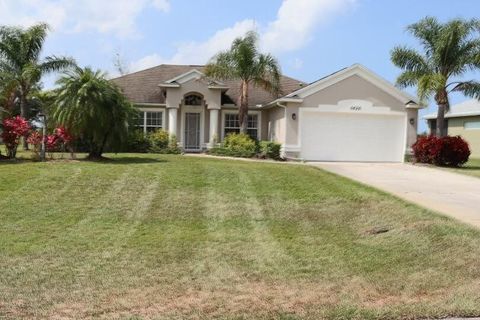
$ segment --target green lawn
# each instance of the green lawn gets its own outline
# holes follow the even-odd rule
[[[0,163],[0,318],[32,318],[209,319],[404,319],[431,317],[480,315],[480,232],[372,189],[308,166],[221,160],[178,156],[122,155],[103,163],[59,161],[46,163]],[[389,228],[389,232],[377,234],[368,231],[376,228]]]
[[[476,177],[480,177],[480,159],[478,158],[471,158],[468,163],[463,166],[459,168],[451,169],[456,172],[469,175]]]

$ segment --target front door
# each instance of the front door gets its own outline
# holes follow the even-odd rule
[[[190,151],[196,151],[200,150],[200,113],[185,113],[185,130],[184,134],[185,140],[184,146],[185,150]]]

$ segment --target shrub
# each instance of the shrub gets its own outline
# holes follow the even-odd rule
[[[144,133],[142,130],[133,130],[129,131],[129,133],[127,143],[127,152],[143,153],[147,153],[149,150],[150,146],[150,142],[148,138]]]
[[[175,135],[172,135],[169,140],[168,151],[168,153],[173,154],[179,154],[182,152],[178,145],[178,141]]]
[[[233,133],[235,134],[230,134],[225,138],[223,143],[220,148],[214,148],[214,153],[216,149],[223,155],[233,156],[238,157],[244,157],[249,158],[254,156],[257,152],[257,147],[256,143],[249,135],[245,134],[237,134]]]
[[[148,139],[150,144],[150,151],[157,153],[161,152],[167,149],[168,149],[169,143],[169,133],[162,129],[160,129],[153,132],[148,135]]]
[[[269,141],[261,141],[259,145],[260,150],[259,157],[263,158],[267,158],[277,160],[281,159],[281,154],[280,156],[281,150],[281,144],[275,142]]]
[[[470,150],[467,142],[459,136],[452,137],[448,136],[444,137],[427,136],[425,137],[420,137],[412,147],[414,155],[416,161],[422,163],[428,163],[441,166],[458,166],[467,162],[470,155]]]
[[[22,117],[18,116],[11,118],[5,118],[2,123],[2,130],[1,137],[7,149],[7,156],[12,159],[16,157],[17,148],[20,142],[20,138],[26,137],[30,129],[30,126],[27,120]]]
[[[27,139],[28,144],[32,145],[33,147],[33,159],[35,160],[39,160],[40,158],[41,145],[43,136],[38,131],[34,131],[32,132],[31,132]]]

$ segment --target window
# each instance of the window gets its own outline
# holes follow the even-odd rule
[[[480,121],[467,121],[465,122],[464,123],[464,129],[469,130],[476,129],[480,129]]]
[[[240,133],[240,125],[239,121],[238,114],[225,113],[224,133],[224,137],[231,133]],[[251,137],[256,140],[258,139],[258,114],[249,114],[247,121],[247,134]]]
[[[163,128],[163,112],[144,111],[140,111],[138,115],[137,120],[137,126],[141,128],[145,133],[155,131]]]
[[[191,95],[185,96],[184,101],[184,103],[185,105],[198,106],[202,105],[202,100],[203,100],[201,96],[193,94],[189,94]]]

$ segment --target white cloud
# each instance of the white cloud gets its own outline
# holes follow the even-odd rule
[[[153,0],[153,6],[159,10],[165,12],[169,12],[170,10],[170,2],[167,0]]]
[[[299,59],[300,58],[295,58],[292,63],[292,65],[293,69],[298,70],[302,68],[303,66],[303,60]]]
[[[167,63],[169,62],[157,54],[153,54],[144,57],[132,63],[128,66],[128,70],[134,72],[134,71],[143,70],[163,63]]]
[[[158,65],[163,63],[170,64],[203,64],[208,61],[208,59],[220,51],[226,49],[230,46],[233,39],[243,35],[250,30],[254,29],[255,23],[253,20],[245,20],[237,23],[232,27],[220,30],[207,40],[203,42],[188,42],[177,45],[176,53],[170,57],[163,57],[157,54],[148,55],[130,64],[129,69],[132,71],[137,71]]]
[[[130,37],[136,35],[136,20],[142,11],[151,8],[163,12],[168,12],[170,8],[169,0],[84,0],[80,1],[72,0],[0,0],[0,19],[3,24],[22,25],[27,26],[40,21],[44,21],[48,23],[58,32],[73,32],[94,31],[102,33],[112,33],[121,37]]]
[[[284,0],[277,14],[277,19],[269,24],[265,32],[262,36],[262,45],[266,50],[276,52],[297,50],[306,44],[313,36],[313,32],[318,25],[326,23],[337,15],[350,8],[355,0]]]
[[[139,70],[162,63],[191,64],[204,64],[216,53],[229,47],[233,39],[243,35],[248,31],[256,29],[260,35],[260,45],[262,50],[276,54],[283,52],[294,51],[303,47],[313,38],[315,30],[319,25],[324,24],[345,11],[350,9],[356,0],[284,0],[277,13],[276,19],[264,26],[256,25],[254,20],[248,19],[236,23],[231,27],[220,30],[203,42],[189,42],[178,45],[175,53],[170,57],[162,57],[156,54],[146,56],[137,61],[132,63],[130,67],[132,71]],[[301,60],[294,61],[294,66],[301,68]]]

